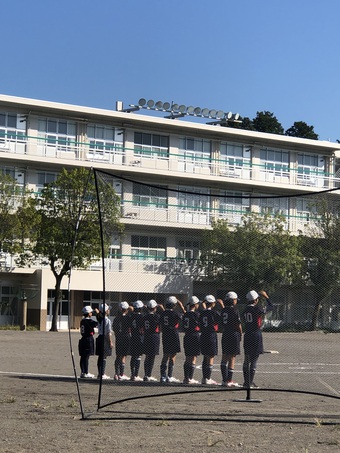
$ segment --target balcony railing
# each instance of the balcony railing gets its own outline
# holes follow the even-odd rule
[[[0,153],[25,154],[29,156],[37,156],[68,160],[75,160],[106,163],[119,166],[136,167],[148,170],[170,171],[185,174],[191,174],[204,175],[242,180],[249,180],[267,183],[304,186],[320,189],[340,187],[340,178],[335,175],[313,169],[290,168],[284,163],[265,163],[255,164],[251,162],[249,158],[242,158],[226,157],[222,159],[211,159],[204,156],[196,156],[186,155],[184,151],[179,149],[177,153],[169,153],[163,148],[157,149],[153,147],[149,149],[133,148],[123,148],[122,142],[115,142],[101,146],[91,144],[87,142],[78,142],[70,140],[56,139],[23,135],[22,132],[14,133],[6,133],[0,130]]]

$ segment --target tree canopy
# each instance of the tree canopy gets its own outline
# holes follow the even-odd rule
[[[315,304],[311,327],[312,331],[316,328],[320,310],[324,302],[340,284],[340,246],[339,242],[340,232],[340,204],[333,198],[327,197],[319,198],[310,202],[310,210],[314,212],[308,236],[304,237],[302,242],[304,255],[306,258],[307,273],[310,286],[313,290]]]
[[[225,125],[232,128],[239,129],[284,135],[295,137],[318,140],[318,134],[315,133],[314,126],[310,126],[306,123],[302,121],[298,121],[285,131],[281,124],[271,111],[258,111],[255,118],[251,119],[248,117],[243,117],[240,122],[236,122],[228,121]]]
[[[290,235],[284,226],[284,220],[279,214],[273,217],[266,215],[262,216],[253,212],[243,217],[242,223],[234,227],[224,220],[220,220],[215,223],[212,230],[204,233],[203,240],[203,251],[202,255],[203,265],[208,270],[208,274],[226,289],[231,290],[245,294],[250,289],[264,289],[269,292],[273,291],[285,283],[294,284],[301,280],[301,271],[304,261],[299,248],[299,238]]]
[[[32,241],[26,244],[26,251],[21,254],[21,266],[37,260],[49,266],[55,278],[55,299],[53,308],[52,331],[57,331],[57,319],[61,294],[61,283],[64,276],[68,275],[72,267],[79,268],[86,268],[101,255],[101,246],[99,222],[99,212],[95,180],[93,172],[84,168],[77,168],[71,171],[63,169],[55,181],[44,188],[39,196],[34,199],[33,214],[35,219],[36,231]],[[114,233],[120,229],[120,201],[113,188],[109,185],[97,180],[98,189],[102,200],[105,204],[105,210],[100,214],[104,227],[104,242],[106,250]]]
[[[308,126],[305,122],[301,121],[297,121],[299,122],[294,122],[293,126],[286,130],[285,135],[293,137],[297,137],[311,139],[318,140],[318,136],[314,131],[314,126]]]

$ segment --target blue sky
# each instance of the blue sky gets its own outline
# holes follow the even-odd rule
[[[115,100],[122,100],[125,106],[136,103],[141,98],[151,99],[236,112],[253,119],[258,111],[272,111],[286,130],[296,121],[303,121],[313,126],[320,140],[340,140],[340,112],[339,55],[340,35],[339,31],[340,1],[336,0],[171,0],[57,0],[12,0],[3,3],[1,9],[1,30],[3,46],[0,77],[0,93],[5,94],[103,108],[115,109]]]

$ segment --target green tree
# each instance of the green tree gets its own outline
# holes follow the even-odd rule
[[[314,131],[314,126],[310,126],[306,123],[302,121],[297,121],[299,122],[294,122],[293,126],[286,130],[285,135],[293,137],[305,138],[309,139],[318,140],[318,136]]]
[[[23,228],[25,227],[19,214],[24,212],[24,204],[29,200],[27,191],[18,185],[15,179],[8,175],[0,171],[0,251],[14,254],[20,250],[23,238],[22,237]]]
[[[315,213],[312,217],[312,224],[308,236],[303,237],[303,251],[306,258],[306,264],[308,276],[308,283],[313,290],[315,302],[311,324],[311,330],[316,330],[320,311],[322,306],[332,293],[339,288],[340,282],[340,245],[339,241],[340,233],[340,208],[339,204],[334,198],[326,197],[320,197],[316,201],[312,201],[310,205],[310,210]]]
[[[84,168],[78,168],[71,171],[62,170],[55,182],[46,186],[34,201],[35,217],[34,223],[36,227],[31,242],[26,244],[26,248],[21,255],[21,266],[37,260],[49,266],[55,278],[55,293],[51,331],[57,331],[57,320],[62,293],[61,286],[63,278],[69,274],[72,267],[79,268],[86,268],[101,255],[101,247],[99,221],[99,210],[98,206],[95,180],[93,172]],[[101,199],[106,208],[100,213],[103,227],[105,248],[107,252],[113,234],[121,228],[119,221],[120,215],[120,200],[110,184],[105,184],[98,178],[97,183]]]
[[[284,129],[277,119],[274,114],[268,111],[264,111],[260,112],[258,111],[256,116],[252,122],[254,129],[259,132],[271,133],[275,134],[284,135]]]
[[[203,252],[202,256],[203,264],[208,271],[209,276],[226,288],[235,290],[244,294],[251,289],[264,289],[271,292],[278,288],[283,284],[296,284],[301,278],[301,271],[304,261],[299,248],[299,238],[291,236],[285,228],[284,219],[281,215],[274,216],[253,214],[244,216],[242,223],[233,228],[227,221],[222,220],[218,221],[213,225],[213,229],[204,233],[203,238]]]

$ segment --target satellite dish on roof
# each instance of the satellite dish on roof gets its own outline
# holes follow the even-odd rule
[[[146,104],[146,99],[142,98],[140,100],[139,98],[138,105],[142,107]]]
[[[224,112],[222,110],[218,110],[220,111],[217,111],[216,116],[218,118],[223,118],[224,116]]]
[[[203,116],[205,117],[209,117],[209,109],[207,108],[203,108],[202,113]]]
[[[170,103],[169,102],[165,102],[163,105],[163,109],[165,110],[169,110],[170,108]]]
[[[187,109],[187,113],[189,114],[193,114],[194,112],[194,107],[193,106],[189,106]]]
[[[187,109],[185,105],[180,105],[178,109],[178,110],[180,113],[184,113],[186,110]]]
[[[210,118],[211,117],[215,117],[217,112],[216,110],[210,110],[209,113]]]
[[[154,102],[152,99],[147,101],[147,105],[149,108],[153,108],[155,103]]]
[[[177,104],[172,104],[171,109],[171,111],[176,112],[180,111],[179,110],[179,105]]]
[[[227,119],[231,119],[232,117],[232,112],[229,112],[225,114],[225,116]]]
[[[162,101],[158,101],[155,103],[155,107],[158,109],[162,109],[163,108],[163,104]]]
[[[194,110],[194,114],[196,115],[200,115],[202,110],[201,109],[200,107],[196,107]]]

